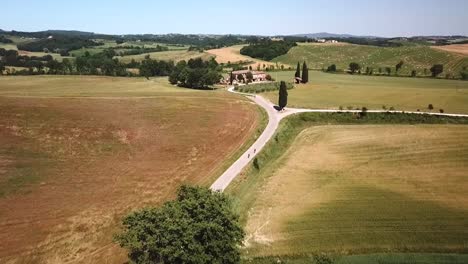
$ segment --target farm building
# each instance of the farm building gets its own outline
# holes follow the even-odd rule
[[[267,75],[265,72],[259,71],[243,70],[239,70],[241,71],[233,71],[231,75],[233,79],[232,81],[233,83],[238,82],[242,82],[242,80],[247,80],[247,75],[250,71],[251,72],[253,77],[252,82],[256,82],[267,81]]]

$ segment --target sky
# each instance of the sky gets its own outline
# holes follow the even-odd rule
[[[172,33],[191,34],[235,34],[258,35],[282,35],[324,32],[388,37],[426,35],[468,35],[468,0],[290,0],[239,0],[233,1],[211,0],[167,0],[161,1],[137,0],[54,0],[2,0],[1,9],[0,30],[39,31],[50,29],[77,30],[109,34],[139,34],[143,33],[158,34]]]

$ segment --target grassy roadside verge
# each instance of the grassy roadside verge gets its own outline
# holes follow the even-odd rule
[[[247,167],[244,171],[227,190],[232,195],[237,198],[236,204],[243,223],[246,223],[249,212],[256,200],[262,187],[282,164],[283,155],[294,142],[296,138],[304,129],[313,125],[354,125],[377,124],[381,125],[406,124],[468,124],[468,118],[441,117],[424,115],[422,116],[406,114],[368,113],[365,117],[344,113],[304,113],[283,120],[275,136],[258,156],[259,170],[252,166]],[[400,263],[465,263],[468,255],[454,254],[394,253],[390,254],[377,254],[346,256],[335,255],[325,256],[304,255],[290,256],[265,257],[245,256],[244,263],[277,263],[278,259],[282,263]]]
[[[386,263],[411,264],[417,263],[418,264],[460,264],[468,262],[468,255],[458,254],[441,254],[419,253],[384,253],[380,254],[357,255],[349,256],[326,256],[320,255],[298,256],[266,257],[243,260],[243,263],[268,264],[278,263],[289,264],[310,264],[314,263],[321,264],[329,263],[338,264],[352,264],[356,263],[363,264]]]

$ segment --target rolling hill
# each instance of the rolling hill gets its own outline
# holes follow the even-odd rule
[[[419,45],[396,47],[381,47],[347,44],[336,44],[332,45],[326,44],[312,44],[308,43],[294,47],[285,55],[276,58],[272,61],[291,65],[295,65],[298,62],[306,61],[311,69],[322,69],[327,67],[332,64],[336,64],[338,69],[347,69],[350,62],[358,62],[362,67],[364,71],[366,67],[372,67],[375,73],[379,72],[380,67],[384,72],[386,67],[391,67],[393,72],[397,63],[402,60],[404,64],[400,72],[403,75],[408,75],[412,70],[416,70],[418,75],[430,75],[429,69],[435,64],[443,64],[445,70],[443,75],[450,74],[456,77],[463,68],[468,66],[468,58],[466,55],[456,54],[434,49],[427,46]]]

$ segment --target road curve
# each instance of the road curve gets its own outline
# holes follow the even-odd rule
[[[340,112],[345,113],[358,113],[362,110],[340,110],[316,109],[288,108],[281,112],[279,112],[274,108],[276,106],[262,96],[242,93],[235,92],[232,86],[228,91],[246,96],[264,109],[268,115],[268,123],[264,131],[250,148],[237,160],[214,182],[210,188],[213,190],[223,192],[228,186],[253,159],[263,148],[266,144],[274,135],[278,127],[281,120],[286,117],[293,114],[310,112],[323,113],[336,113]],[[375,110],[368,110],[367,113],[399,113],[420,114],[424,114],[440,116],[461,117],[468,117],[466,114],[450,114],[442,113],[420,112],[397,111]]]

